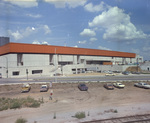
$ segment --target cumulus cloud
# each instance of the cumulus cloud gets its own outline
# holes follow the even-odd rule
[[[48,34],[52,32],[51,31],[49,27],[47,26],[49,25],[41,25],[35,28],[36,27],[28,27],[24,29],[20,29],[15,31],[9,30],[8,29],[8,34],[14,38],[15,40],[19,40],[29,36],[36,33],[40,32],[44,32],[44,34]]]
[[[49,45],[48,42],[44,41],[41,43],[44,45]]]
[[[87,41],[85,40],[83,41],[78,41],[79,44],[86,44]]]
[[[84,29],[80,34],[82,36],[87,36],[92,37],[90,36],[95,36],[97,34],[92,30],[88,29]]]
[[[79,6],[84,6],[87,0],[44,0],[44,1],[49,3],[55,5],[56,8],[63,8],[67,7],[71,8],[75,8]]]
[[[25,37],[27,37],[35,32],[35,28],[34,30],[33,27],[28,27],[24,30],[18,30],[14,32],[13,32],[10,30],[8,30],[9,35],[13,37],[14,37],[15,40],[19,40]]]
[[[23,36],[18,30],[15,32],[10,31],[12,30],[8,30],[9,35],[13,36],[15,40],[18,40],[23,38]]]
[[[98,45],[98,49],[105,50],[112,50],[110,49],[105,47],[99,46]]]
[[[101,11],[105,9],[103,0],[99,5],[95,5],[95,6],[91,3],[86,4],[84,7],[85,10],[91,12],[97,12]]]
[[[31,43],[33,44],[40,44],[40,42],[36,40]]]
[[[125,41],[137,39],[139,38],[143,38],[142,39],[147,37],[148,36],[141,31],[136,29],[136,27],[131,23],[129,14],[124,13],[124,10],[121,9],[117,7],[110,7],[108,11],[105,11],[101,14],[95,17],[92,22],[89,22],[89,26],[95,28],[93,27],[97,27],[105,29],[105,34],[104,32],[103,39],[104,39],[112,41],[122,41],[127,40]]]
[[[8,2],[14,5],[16,5],[20,7],[27,8],[34,7],[38,6],[38,4],[37,0],[4,0],[2,1]]]

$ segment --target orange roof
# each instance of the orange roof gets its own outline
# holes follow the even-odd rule
[[[42,54],[60,54],[77,55],[81,55],[98,56],[103,56],[118,57],[122,57],[135,58],[136,54],[134,53],[121,52],[115,51],[100,50],[96,49],[77,48],[71,47],[56,46],[48,45],[29,44],[17,43],[10,43],[0,47],[0,55],[11,53],[25,53]]]

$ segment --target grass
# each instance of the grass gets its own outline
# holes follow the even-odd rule
[[[40,100],[36,100],[33,98],[28,96],[27,98],[16,98],[10,99],[12,98],[6,98],[4,97],[0,98],[0,111],[6,110],[9,109],[15,109],[25,107],[31,107],[35,108],[39,107],[42,102],[43,104],[43,99],[42,101]]]
[[[77,112],[75,115],[76,118],[81,119],[86,117],[85,112]]]
[[[27,121],[27,120],[23,118],[18,118],[20,119],[17,119],[15,123],[26,123]]]

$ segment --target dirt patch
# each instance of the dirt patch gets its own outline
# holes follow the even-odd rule
[[[122,115],[127,115],[135,113],[149,113],[150,109],[148,109],[150,106],[149,105],[150,100],[149,95],[150,95],[150,91],[149,89],[145,89],[134,87],[134,82],[124,82],[125,86],[125,88],[124,89],[120,89],[116,88],[113,90],[108,90],[103,87],[104,83],[96,82],[94,83],[86,83],[87,87],[89,88],[87,92],[81,91],[77,88],[78,84],[79,83],[53,83],[53,88],[49,89],[49,91],[47,92],[40,92],[40,86],[43,84],[33,84],[32,83],[30,92],[26,93],[21,93],[21,84],[13,85],[1,85],[0,88],[0,97],[5,97],[14,98],[25,97],[30,96],[38,100],[39,99],[43,98],[44,102],[39,108],[25,108],[14,110],[10,110],[2,111],[0,114],[0,121],[3,122],[11,123],[15,122],[17,118],[22,117],[28,120],[29,123],[32,123],[36,121],[38,123],[47,123],[51,121],[52,122],[62,123],[67,122],[76,122],[83,121],[72,117],[76,112],[83,111],[87,112],[90,114],[83,120],[89,120],[101,118],[105,118],[106,116],[105,110],[106,111],[107,111],[111,109],[116,110],[117,110],[117,113],[113,113],[111,112],[107,113],[107,117],[114,117]],[[49,100],[50,90],[53,90],[53,100]],[[54,112],[56,115],[56,119],[53,119],[54,115]],[[147,104],[149,107],[145,108]]]

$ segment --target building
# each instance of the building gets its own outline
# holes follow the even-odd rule
[[[76,48],[72,47],[54,46],[49,45],[29,44],[17,43],[7,42],[7,43],[0,46],[0,72],[4,78],[17,77],[23,77],[27,75],[31,76],[34,75],[45,75],[52,76],[55,74],[76,74],[91,71],[98,71],[109,70],[116,71],[120,71],[124,70],[123,65],[134,64],[137,62],[136,54],[134,53],[121,52],[115,51],[111,51],[94,49]]]
[[[150,61],[144,61],[144,62],[140,64],[140,68],[144,71],[146,71],[150,72]]]

